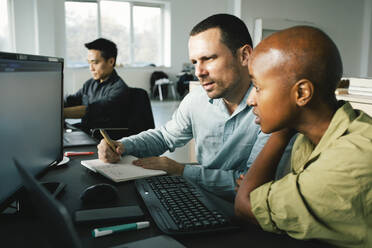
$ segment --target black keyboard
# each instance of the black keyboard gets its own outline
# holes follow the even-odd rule
[[[207,232],[223,231],[238,228],[233,219],[234,213],[233,204],[223,200],[203,190],[199,187],[191,182],[180,176],[160,176],[143,179],[139,179],[135,180],[136,187],[151,215],[160,230],[170,235],[183,234],[193,234]]]

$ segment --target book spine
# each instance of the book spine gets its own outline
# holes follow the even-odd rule
[[[349,91],[355,91],[368,92],[372,92],[372,87],[370,88],[366,87],[362,87],[350,86],[349,89]]]
[[[349,94],[352,95],[359,95],[368,96],[372,96],[372,92],[358,91],[350,91],[349,89]]]
[[[372,88],[372,79],[364,78],[348,78],[350,87],[352,86],[357,87],[363,87]]]

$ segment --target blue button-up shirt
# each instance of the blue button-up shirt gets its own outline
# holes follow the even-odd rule
[[[259,126],[255,122],[255,117],[251,107],[245,103],[252,88],[251,86],[237,108],[231,116],[229,113],[223,99],[210,99],[203,88],[200,86],[188,94],[182,101],[170,120],[162,128],[148,130],[139,134],[125,138],[121,140],[125,148],[125,154],[130,154],[139,157],[144,157],[162,155],[166,150],[173,151],[177,148],[184,145],[193,138],[195,139],[195,151],[197,160],[200,165],[185,165],[183,176],[192,180],[206,189],[224,197],[232,199],[235,195],[234,189],[236,185],[236,180],[239,176],[247,171],[268,139],[269,135],[262,132]],[[287,164],[290,152],[289,148],[283,157],[281,164]]]

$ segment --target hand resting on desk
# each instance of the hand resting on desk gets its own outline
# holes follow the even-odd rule
[[[165,170],[168,174],[177,175],[182,175],[185,166],[167,157],[149,157],[147,158],[143,158],[133,161],[134,165],[140,166],[146,169]],[[115,163],[120,161],[121,154],[125,151],[124,145],[120,142],[116,141],[113,141],[116,149],[115,152],[110,147],[106,140],[103,138],[97,147],[98,149],[98,158],[106,163]]]
[[[161,157],[151,157],[138,159],[133,161],[134,166],[135,165],[140,166],[145,169],[150,169],[161,170],[165,171],[169,174],[174,175],[183,175],[184,165],[181,164],[167,157],[163,156]]]
[[[98,158],[104,162],[107,163],[115,163],[119,161],[120,161],[121,154],[123,153],[125,149],[123,144],[122,143],[117,141],[113,141],[115,145],[116,150],[114,152],[103,138],[100,143],[97,145],[98,151]]]

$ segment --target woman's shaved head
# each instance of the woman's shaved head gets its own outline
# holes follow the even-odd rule
[[[326,101],[334,99],[334,93],[343,73],[341,57],[335,43],[322,31],[316,28],[308,26],[298,26],[280,31],[273,34],[262,41],[254,50],[252,56],[253,61],[256,57],[263,56],[268,56],[272,57],[270,66],[274,69],[281,73],[283,77],[287,77],[286,82],[294,83],[302,79],[306,79],[312,82],[314,86],[316,95]]]

